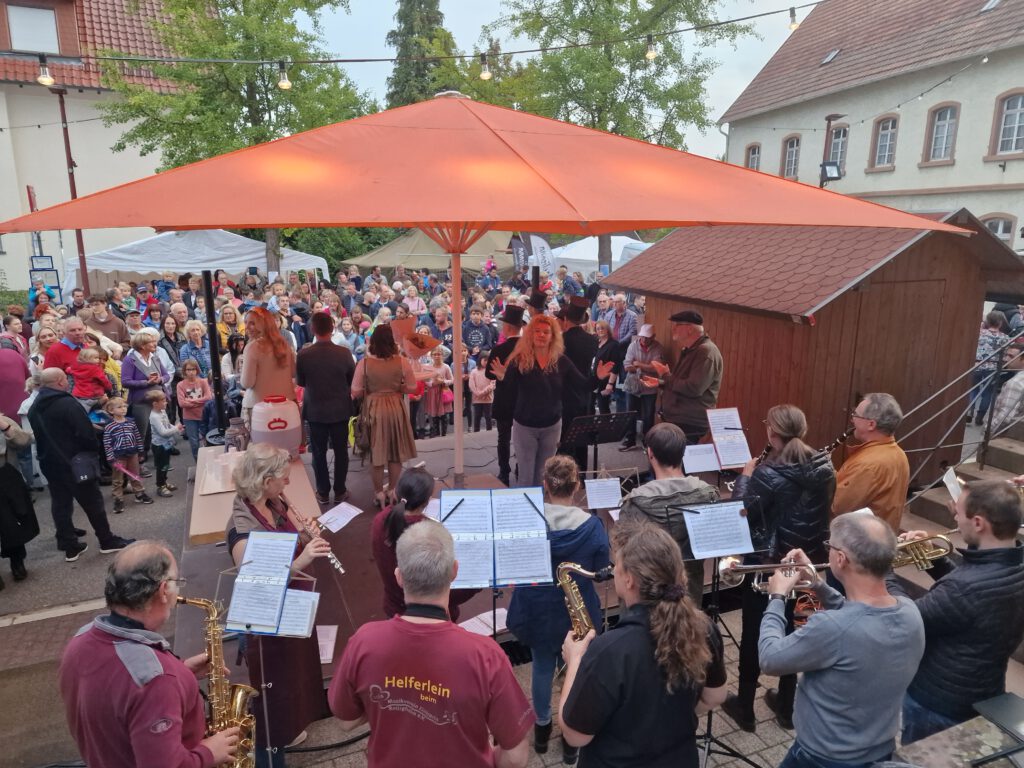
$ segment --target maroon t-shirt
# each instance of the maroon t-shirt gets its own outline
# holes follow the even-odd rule
[[[390,620],[364,624],[349,641],[329,688],[330,709],[339,719],[352,721],[365,715],[371,727],[368,757],[369,766],[391,766],[414,762],[421,767],[491,768],[493,762],[490,733],[501,748],[509,750],[520,743],[534,722],[533,712],[502,650],[491,638],[475,635],[451,623],[413,623],[397,617]]]

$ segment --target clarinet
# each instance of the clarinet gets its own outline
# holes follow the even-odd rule
[[[764,448],[760,454],[756,457],[755,462],[755,466],[759,466],[766,460],[772,450],[772,446],[769,442]]]
[[[830,454],[839,447],[847,442],[854,432],[855,427],[851,426],[833,441],[821,450],[824,452]]]
[[[321,531],[326,530],[325,526],[317,520],[307,517],[299,513],[283,493],[279,496],[285,503],[288,509],[292,511],[302,527],[304,532],[310,541],[320,536]],[[327,556],[329,561],[333,568],[341,574],[345,574],[345,569],[340,561],[334,553],[330,551]]]

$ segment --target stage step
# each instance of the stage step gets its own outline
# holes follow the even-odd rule
[[[1018,475],[1024,474],[1024,443],[1005,437],[995,438],[990,442],[986,458],[986,465]]]
[[[1024,421],[1015,424],[1000,436],[1017,441],[1024,442]]]
[[[957,475],[968,482],[975,480],[1010,480],[1015,476],[1014,473],[989,465],[982,469],[976,462],[968,462],[956,468]]]
[[[950,500],[950,495],[945,486],[939,486],[928,490],[912,502],[904,513],[900,526],[905,529],[912,529],[907,521],[908,517],[916,516],[927,521],[933,526],[937,526],[946,529],[953,527],[954,522],[952,514],[947,507]]]

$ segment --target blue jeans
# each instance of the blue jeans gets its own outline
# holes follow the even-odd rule
[[[928,709],[920,704],[907,693],[904,698],[902,710],[902,729],[901,738],[904,745],[920,740],[958,724],[960,721],[945,716]]]
[[[973,386],[970,396],[971,409],[977,411],[977,417],[981,419],[987,412],[994,396],[999,379],[994,375],[994,370],[984,371],[975,369],[972,373],[971,378]],[[987,383],[982,384],[987,377],[992,377]]]
[[[552,714],[552,708],[551,704],[554,673],[559,654],[544,650],[531,648],[532,662],[532,670],[531,693],[537,725],[545,725],[551,722]]]
[[[194,459],[197,459],[198,450],[200,446],[200,441],[202,430],[202,421],[198,420],[184,419],[185,433],[188,439]]]
[[[778,768],[867,768],[877,762],[890,759],[887,756],[879,760],[866,763],[850,763],[833,760],[822,757],[808,750],[796,738]]]

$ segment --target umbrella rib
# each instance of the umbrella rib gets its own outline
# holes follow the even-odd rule
[[[535,168],[525,156],[514,147],[496,130],[486,122],[470,108],[468,104],[461,105],[483,126],[489,131],[526,165],[532,172],[576,213],[582,229],[589,231],[588,221],[571,201],[541,173]]]

